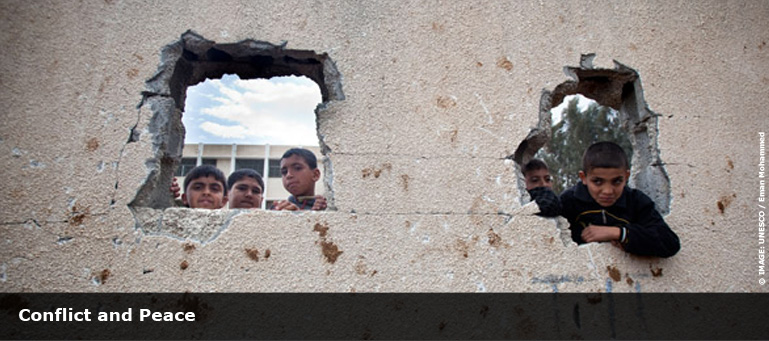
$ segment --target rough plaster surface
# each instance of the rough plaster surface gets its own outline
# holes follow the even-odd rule
[[[758,285],[757,260],[758,131],[769,130],[765,112],[769,82],[769,2],[631,2],[506,2],[403,2],[397,6],[384,2],[218,2],[174,1],[158,3],[111,1],[82,3],[5,1],[0,3],[0,104],[0,160],[7,185],[0,187],[0,291],[461,291],[528,291],[543,292],[668,291],[765,292],[767,287]],[[219,44],[254,39],[330,55],[341,74],[345,100],[331,102],[318,115],[319,134],[327,146],[336,211],[297,214],[278,212],[157,212],[157,220],[182,228],[176,236],[139,230],[128,206],[148,177],[147,161],[154,157],[152,131],[145,129],[129,144],[132,127],[147,128],[153,111],[139,108],[146,81],[156,73],[162,48],[190,29]],[[534,216],[535,205],[521,205],[515,164],[505,160],[537,125],[541,93],[567,81],[563,66],[577,66],[581,54],[596,52],[595,66],[609,69],[613,58],[639,72],[647,104],[659,117],[658,145],[670,179],[672,200],[667,221],[682,239],[682,250],[670,260],[630,256],[608,245],[563,243],[557,221]],[[212,222],[200,231],[185,231],[186,221],[197,218]],[[223,229],[217,222],[230,219]]]

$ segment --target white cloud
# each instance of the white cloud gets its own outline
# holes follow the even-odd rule
[[[318,86],[307,78],[291,77],[284,77],[281,79],[272,81],[264,79],[244,80],[236,79],[214,80],[212,85],[218,93],[213,99],[213,106],[200,109],[203,116],[208,116],[207,121],[199,125],[201,129],[216,136],[240,139],[237,143],[262,143],[300,145],[318,145],[315,127],[314,109],[321,100],[321,95]],[[216,118],[233,124],[220,124],[215,122],[210,118]]]
[[[245,127],[241,126],[226,126],[222,125],[212,122],[207,121],[201,124],[200,123],[200,128],[204,131],[216,136],[225,138],[229,138],[240,139],[245,138],[249,133]]]
[[[558,105],[550,110],[552,120],[551,125],[554,126],[558,124],[562,119],[563,111],[567,109],[569,103],[574,97],[578,98],[577,108],[579,112],[583,112],[588,109],[591,103],[597,102],[580,94],[572,95],[565,96],[563,102]]]

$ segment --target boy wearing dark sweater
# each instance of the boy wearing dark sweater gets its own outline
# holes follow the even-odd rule
[[[545,217],[555,217],[560,215],[561,205],[558,196],[552,191],[553,182],[547,166],[545,162],[539,159],[532,159],[524,165],[522,169],[526,184],[526,188],[532,199],[536,202],[540,209],[539,215]]]
[[[573,240],[579,244],[594,242],[609,242],[629,253],[645,256],[670,257],[676,254],[680,248],[679,238],[669,227],[656,209],[653,201],[641,191],[626,186],[630,173],[626,154],[619,145],[611,142],[599,142],[590,146],[583,155],[583,170],[579,172],[581,182],[561,194],[562,215],[569,221]]]

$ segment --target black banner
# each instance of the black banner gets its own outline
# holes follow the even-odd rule
[[[167,294],[90,294],[72,293],[50,294],[2,293],[0,297],[0,339],[764,339],[769,338],[769,315],[765,310],[769,303],[769,295],[763,294],[494,294],[286,294],[209,294],[189,293]]]

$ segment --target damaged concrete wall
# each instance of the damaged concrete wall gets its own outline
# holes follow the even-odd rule
[[[75,3],[0,2],[0,36],[4,47],[0,64],[0,160],[7,185],[0,187],[0,291],[543,291],[717,291],[767,291],[758,282],[758,132],[768,128],[763,110],[769,105],[764,89],[769,85],[769,2],[698,2],[443,2],[365,3],[340,1],[314,2],[173,1],[156,3],[114,1]],[[157,161],[152,102],[144,102],[147,81],[157,74],[162,49],[190,30],[218,44],[252,39],[329,56],[340,75],[344,98],[329,99],[316,116],[325,151],[324,171],[335,210],[310,213],[165,210],[138,205],[156,222],[140,229],[129,206],[146,186]],[[596,53],[595,67],[612,69],[614,59],[638,72],[646,105],[657,117],[657,146],[670,182],[670,209],[666,219],[683,241],[680,253],[669,259],[634,257],[603,243],[576,247],[555,220],[535,217],[536,205],[522,205],[516,165],[509,158],[538,124],[542,94],[569,80],[562,68],[578,67],[581,54]],[[154,105],[181,110],[161,101]]]

